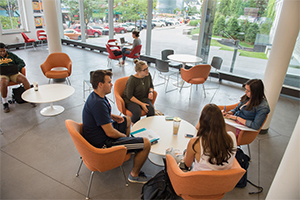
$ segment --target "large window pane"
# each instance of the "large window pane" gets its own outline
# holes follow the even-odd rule
[[[9,30],[19,29],[23,27],[22,26],[20,18],[19,8],[18,1],[16,0],[0,0],[0,18],[3,31],[5,32]]]

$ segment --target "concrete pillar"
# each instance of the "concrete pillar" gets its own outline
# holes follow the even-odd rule
[[[61,41],[59,29],[60,24],[58,20],[58,14],[62,15],[60,11],[57,11],[56,1],[50,0],[43,0],[43,4],[45,21],[46,26],[47,40],[49,52],[49,54],[57,52],[62,52]]]
[[[81,38],[81,42],[86,42],[85,32],[86,32],[85,20],[84,13],[84,4],[83,0],[79,0],[79,10],[80,22]]]
[[[277,200],[286,199],[300,199],[300,194],[299,190],[300,186],[300,168],[299,164],[300,152],[299,144],[300,136],[300,114],[298,120],[295,127],[283,157],[277,171],[270,188],[267,195],[266,200],[270,200],[279,199]]]
[[[109,31],[109,39],[113,39],[114,37],[114,28],[113,23],[114,25],[113,16],[113,7],[114,1],[112,0],[108,0],[108,12],[109,10],[108,15]]]
[[[152,18],[153,4],[153,0],[148,0],[147,18],[147,27],[146,44],[146,50],[145,54],[148,55],[152,54],[151,53],[151,40],[152,24]]]
[[[268,118],[262,129],[267,130],[268,129],[276,106],[281,90],[286,74],[295,44],[299,32],[300,24],[300,1],[290,0],[284,0],[283,3],[281,12],[273,42],[272,47],[263,80],[265,87],[265,91],[267,98],[271,111],[269,114]]]

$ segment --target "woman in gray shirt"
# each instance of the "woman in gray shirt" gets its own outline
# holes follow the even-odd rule
[[[125,60],[126,58],[125,54],[129,55],[134,48],[139,45],[141,45],[141,40],[139,38],[139,34],[140,32],[135,30],[135,31],[132,32],[132,37],[134,38],[133,43],[128,43],[133,46],[132,47],[131,49],[123,47],[125,48],[122,49],[122,53],[123,55],[122,60],[123,60],[121,64],[123,65],[125,64]]]
[[[125,106],[132,114],[131,121],[134,123],[138,121],[140,119],[141,115],[141,110],[144,110],[147,114],[147,116],[154,116],[155,114],[155,110],[151,102],[153,98],[153,88],[152,78],[149,72],[146,62],[135,59],[134,61],[135,65],[135,69],[136,73],[135,74],[130,76],[126,84],[126,87],[123,94],[123,98],[125,102]]]

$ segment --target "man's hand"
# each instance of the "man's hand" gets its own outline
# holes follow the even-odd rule
[[[120,124],[120,123],[124,122],[124,118],[122,116],[116,115],[111,115],[112,119],[118,123]]]

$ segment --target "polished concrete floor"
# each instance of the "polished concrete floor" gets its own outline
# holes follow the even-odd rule
[[[33,109],[29,103],[10,105],[11,113],[0,112],[2,135],[0,135],[1,143],[1,190],[0,199],[85,199],[90,172],[84,165],[79,177],[74,177],[79,165],[79,155],[69,135],[64,123],[66,119],[71,119],[81,123],[82,108],[84,104],[83,97],[83,80],[89,79],[89,72],[98,69],[106,69],[107,63],[107,55],[72,47],[63,46],[63,52],[67,52],[73,63],[72,74],[70,78],[72,85],[75,89],[75,93],[70,98],[54,103],[62,106],[66,109],[62,114],[52,117],[45,117],[40,114],[40,110],[48,104],[40,104]],[[268,191],[292,133],[299,114],[299,100],[283,96],[280,96],[267,134],[261,135],[250,145],[252,158],[248,171],[248,179],[264,188],[261,194],[247,194],[257,190],[249,184],[244,188],[236,188],[225,195],[224,199],[264,199]],[[163,84],[154,88],[158,93],[158,97],[155,103],[156,108],[166,115],[178,116],[195,125],[199,117],[201,110],[207,103],[224,104],[236,103],[244,92],[240,85],[224,81],[219,87],[217,80],[213,78],[206,82],[207,93],[205,99],[201,86],[197,89],[193,88],[191,101],[189,97],[189,88],[184,88],[181,93],[177,90],[165,94]],[[91,199],[139,199],[143,184],[130,184],[126,188],[121,170],[117,168],[103,173],[95,173],[90,195]],[[43,46],[35,49],[18,50],[12,51],[25,60],[28,80],[32,82],[37,81],[40,86],[49,82],[41,72],[40,64],[44,62],[48,54],[47,47]],[[128,65],[121,67],[115,65],[117,61],[113,61],[113,82],[120,77],[127,76],[134,73],[133,60],[128,60]],[[154,175],[163,168],[153,164],[147,160],[142,170],[149,174]],[[132,166],[132,158],[123,164],[127,176]],[[119,114],[116,106],[112,103],[112,113]],[[157,84],[164,81],[156,77],[153,83]],[[150,66],[150,72],[154,74],[154,66]],[[113,99],[113,94],[109,94],[109,98]],[[173,87],[170,83],[169,90]]]

